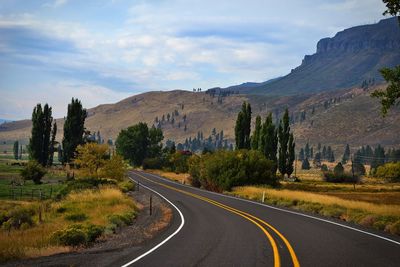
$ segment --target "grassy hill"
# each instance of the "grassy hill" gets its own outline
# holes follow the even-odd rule
[[[367,144],[374,145],[379,143],[388,146],[400,146],[400,124],[400,112],[398,108],[393,109],[388,116],[384,118],[380,117],[378,101],[368,96],[376,87],[368,89],[354,88],[307,95],[295,96],[274,97],[247,95],[232,95],[222,98],[222,103],[218,103],[218,96],[213,97],[205,93],[196,93],[187,91],[151,92],[130,97],[114,104],[101,105],[88,110],[89,115],[85,124],[87,129],[93,132],[100,131],[102,136],[105,140],[109,138],[115,139],[120,130],[142,121],[152,125],[157,117],[161,119],[165,115],[165,122],[161,125],[166,139],[182,142],[187,138],[196,136],[198,131],[203,131],[206,138],[215,127],[219,131],[223,130],[226,137],[232,142],[234,141],[234,126],[237,114],[243,101],[249,101],[252,105],[254,119],[257,114],[264,116],[269,112],[273,112],[274,117],[281,116],[286,106],[290,107],[290,113],[293,120],[291,126],[294,130],[298,147],[308,141],[315,145],[319,142],[323,145],[331,145],[340,154],[347,142],[354,148]],[[29,120],[24,120],[0,125],[0,141],[10,144],[17,138],[25,143],[29,139],[31,125]],[[63,128],[63,119],[56,119],[59,126],[57,139],[61,141]],[[173,125],[166,118],[168,113],[173,114],[175,110],[179,113]],[[182,118],[186,115],[186,121]]]

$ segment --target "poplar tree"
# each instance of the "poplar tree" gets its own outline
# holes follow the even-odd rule
[[[53,165],[53,161],[55,149],[56,141],[55,141],[57,130],[57,126],[56,122],[54,122],[51,135],[51,138],[49,150],[48,166],[49,166]]]
[[[68,107],[67,117],[64,124],[64,134],[62,142],[63,152],[63,163],[68,163],[74,158],[74,154],[77,146],[83,144],[84,127],[84,123],[87,116],[86,109],[83,108],[81,102],[77,99],[72,98],[72,100]]]
[[[293,134],[290,132],[289,119],[288,109],[286,109],[283,117],[279,125],[278,130],[279,146],[278,165],[278,169],[283,177],[286,173],[289,178],[293,171],[293,164],[295,156],[295,146]]]
[[[14,142],[13,151],[14,157],[17,161],[19,157],[19,142],[17,141]]]
[[[273,161],[274,165],[272,171],[275,175],[277,168],[277,155],[278,141],[277,130],[272,120],[272,113],[269,113],[265,120],[265,121],[262,126],[260,137],[260,141],[259,150],[264,154],[266,158],[272,161]]]
[[[261,122],[261,117],[258,115],[256,118],[255,129],[253,134],[251,138],[251,147],[253,150],[257,150],[259,149],[260,137],[262,125]]]
[[[35,160],[43,166],[47,166],[48,162],[50,146],[50,136],[52,125],[53,118],[52,115],[52,108],[45,104],[42,110],[41,104],[37,104],[33,111],[32,116],[32,125],[31,136],[28,147],[29,153],[31,159]]]
[[[251,107],[249,103],[243,102],[241,111],[238,114],[235,127],[235,135],[236,149],[250,149],[250,143],[251,121]]]

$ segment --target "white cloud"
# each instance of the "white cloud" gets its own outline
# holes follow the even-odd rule
[[[56,1],[46,3],[45,2],[44,7],[49,7],[56,8],[60,7],[64,5],[69,1],[67,0],[54,0]]]

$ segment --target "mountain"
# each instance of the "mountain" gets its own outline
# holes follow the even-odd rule
[[[306,55],[303,60],[300,66],[294,69],[287,75],[274,81],[251,86],[237,86],[241,93],[254,94],[277,95],[287,95],[309,93],[325,91],[343,88],[348,88],[361,85],[365,81],[371,81],[377,83],[384,81],[378,71],[383,67],[392,67],[400,64],[400,29],[397,18],[393,18],[385,19],[375,24],[353,27],[337,33],[334,37],[321,39],[318,43],[316,53],[312,55]]]
[[[0,124],[7,123],[5,122],[10,122],[10,120],[4,119],[0,119]]]
[[[341,89],[318,93],[277,97],[258,95],[244,95],[234,94],[221,97],[213,96],[204,92],[173,91],[167,92],[150,92],[130,97],[114,104],[108,104],[89,109],[85,127],[92,132],[100,131],[104,140],[111,138],[115,140],[120,130],[141,121],[146,122],[152,126],[157,116],[160,121],[164,114],[165,121],[162,125],[165,140],[170,139],[179,142],[184,142],[186,138],[195,138],[198,131],[202,131],[207,138],[214,127],[218,132],[223,130],[225,136],[230,142],[234,142],[234,127],[237,114],[244,100],[251,103],[253,116],[260,115],[264,118],[268,112],[272,112],[275,119],[281,117],[286,106],[290,107],[291,127],[294,131],[298,149],[308,141],[315,146],[319,143],[323,145],[330,145],[340,154],[348,142],[353,149],[366,144],[374,145],[381,144],[385,146],[400,147],[400,123],[400,109],[392,109],[389,115],[383,119],[380,115],[380,106],[378,100],[370,97],[371,92],[380,87],[375,86],[366,88]],[[17,139],[26,143],[30,135],[31,123],[28,119],[0,125],[0,141],[10,144]],[[59,128],[57,135],[58,140],[62,139],[63,119],[57,119],[57,124]],[[179,112],[174,117],[174,124],[167,122],[167,115],[175,112]],[[183,125],[187,126],[186,132]]]

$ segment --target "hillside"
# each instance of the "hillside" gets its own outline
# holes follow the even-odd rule
[[[343,88],[348,88],[361,85],[365,81],[373,81],[377,83],[383,82],[379,70],[383,67],[391,67],[400,64],[400,28],[396,17],[392,18],[383,20],[376,24],[359,26],[350,28],[337,33],[334,37],[321,39],[317,45],[316,53],[312,55],[306,55],[302,61],[301,65],[292,70],[288,75],[268,82],[248,85],[247,83],[237,86],[228,88],[242,91],[240,93],[255,94],[278,95],[287,95],[318,92]]]
[[[393,109],[385,119],[380,117],[378,101],[369,96],[370,92],[377,87],[367,89],[357,88],[331,91],[315,94],[298,96],[272,97],[249,95],[232,95],[222,98],[222,103],[218,103],[217,98],[204,93],[197,93],[185,91],[157,92],[152,92],[130,97],[114,104],[101,105],[87,111],[89,115],[86,122],[87,129],[93,132],[100,131],[102,136],[106,140],[110,138],[115,139],[120,130],[141,121],[146,121],[150,126],[154,123],[157,116],[160,120],[164,114],[166,121],[167,114],[178,111],[179,115],[175,116],[173,125],[167,121],[162,124],[165,138],[182,142],[187,138],[196,136],[198,131],[202,131],[206,137],[211,133],[212,129],[223,130],[226,137],[232,142],[234,141],[234,125],[237,114],[243,101],[249,101],[252,105],[254,119],[257,114],[265,116],[267,112],[272,112],[275,117],[281,115],[285,107],[289,106],[292,119],[292,126],[299,146],[308,141],[312,144],[320,143],[333,146],[335,150],[341,151],[348,142],[353,148],[367,144],[374,145],[379,143],[388,146],[400,146],[400,125],[396,122],[400,121],[400,113],[398,109]],[[6,141],[10,142],[16,139],[26,142],[30,133],[30,120],[19,121],[7,123],[0,126],[0,141]],[[58,118],[59,131],[57,138],[61,140],[63,120]],[[182,119],[186,114],[186,122]],[[187,124],[187,131],[183,129]]]

